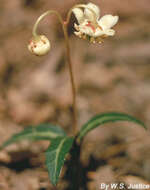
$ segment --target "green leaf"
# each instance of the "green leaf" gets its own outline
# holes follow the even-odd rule
[[[121,121],[128,121],[136,123],[140,125],[146,129],[146,125],[145,127],[144,123],[137,119],[129,115],[122,113],[118,113],[112,112],[110,113],[104,113],[96,116],[91,119],[85,124],[82,127],[78,135],[78,138],[76,138],[80,141],[88,132],[97,127],[100,125],[104,124],[105,123]]]
[[[54,126],[50,124],[41,124],[37,126],[33,126],[27,127],[22,131],[21,132],[14,135],[8,140],[5,142],[4,143],[0,148],[1,149],[9,145],[10,144],[15,143],[19,141],[27,139],[28,140],[51,140],[58,137],[65,136],[66,136],[66,135],[63,129],[60,128],[56,126]]]
[[[72,137],[60,137],[51,141],[51,143],[49,147],[46,152],[46,165],[48,169],[48,171],[51,181],[53,185],[56,185],[58,181],[60,175],[61,169],[64,163],[66,154],[68,153],[72,146],[72,145],[74,138]]]

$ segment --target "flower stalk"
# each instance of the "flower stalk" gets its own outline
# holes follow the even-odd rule
[[[61,16],[57,11],[53,10],[49,10],[47,11],[40,16],[35,23],[33,27],[33,28],[32,32],[33,36],[37,36],[37,28],[41,20],[45,17],[50,14],[55,14],[59,20],[62,26],[63,26],[63,20]]]
[[[62,27],[64,35],[65,41],[66,52],[66,56],[68,64],[69,70],[70,80],[72,92],[72,97],[73,113],[73,135],[76,135],[77,131],[77,116],[76,111],[77,113],[76,108],[76,90],[74,77],[73,72],[71,57],[70,46],[69,42],[68,29],[67,31],[68,27],[69,21],[68,19],[67,22],[64,22],[61,16],[58,12],[53,10],[50,10],[44,13],[39,17],[34,25],[32,33],[34,38],[38,38],[40,36],[37,33],[37,28],[41,20],[46,16],[50,14],[55,14],[58,18]]]
[[[77,133],[77,115],[76,100],[76,90],[74,77],[73,72],[71,57],[70,46],[69,42],[69,38],[67,28],[68,28],[68,24],[69,23],[65,22],[63,24],[63,30],[65,39],[66,49],[67,60],[69,68],[70,79],[72,91],[72,96],[73,112],[73,135],[76,135]]]

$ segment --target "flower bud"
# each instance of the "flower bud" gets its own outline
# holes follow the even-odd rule
[[[30,41],[28,47],[29,51],[33,54],[38,55],[36,56],[41,56],[47,54],[50,49],[50,43],[47,37],[43,35],[37,35],[39,36],[34,36]]]

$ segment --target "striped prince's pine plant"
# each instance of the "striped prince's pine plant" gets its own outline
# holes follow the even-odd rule
[[[74,26],[76,31],[73,33],[80,38],[87,40],[92,43],[102,43],[105,38],[115,35],[115,30],[112,29],[113,26],[117,24],[119,16],[105,15],[100,18],[100,10],[98,6],[92,3],[86,4],[78,4],[71,8],[68,13],[65,22],[61,16],[58,12],[53,10],[49,10],[42,14],[37,20],[34,25],[33,30],[33,36],[29,43],[28,48],[31,53],[40,56],[44,55],[50,50],[51,44],[46,36],[37,34],[37,28],[41,20],[46,16],[50,14],[56,15],[62,26],[64,36],[65,40],[66,54],[68,65],[69,70],[72,93],[73,116],[72,120],[73,126],[73,134],[69,136],[58,126],[50,124],[40,124],[36,126],[29,126],[19,133],[15,134],[0,147],[2,149],[9,145],[13,143],[17,143],[23,140],[29,140],[33,141],[42,140],[46,140],[50,142],[50,144],[45,154],[46,158],[46,165],[51,183],[55,186],[57,185],[63,165],[64,165],[67,154],[70,154],[70,158],[66,160],[67,170],[65,175],[70,181],[69,185],[68,190],[77,190],[82,189],[81,183],[80,183],[83,178],[82,173],[82,167],[80,167],[80,149],[83,139],[87,133],[94,129],[107,123],[123,121],[126,121],[134,123],[146,129],[145,125],[139,120],[127,114],[115,112],[98,114],[92,118],[82,126],[81,125],[80,131],[77,131],[76,104],[76,92],[73,73],[70,52],[69,38],[67,29],[72,13],[73,13],[76,18],[77,23]]]

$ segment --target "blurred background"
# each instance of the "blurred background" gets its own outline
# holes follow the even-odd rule
[[[65,59],[65,47],[63,35],[60,24],[55,16],[48,16],[41,23],[39,27],[39,33],[47,35],[52,45],[51,52],[47,55],[43,57],[37,57],[31,54],[27,49],[27,45],[32,36],[32,28],[34,23],[40,14],[49,9],[53,9],[59,11],[64,19],[69,8],[78,3],[88,3],[88,1],[68,0],[63,1],[31,0],[0,0],[0,7],[0,98],[0,145],[13,134],[20,131],[24,126],[35,125],[41,123],[48,122],[62,126],[69,135],[71,131],[72,119],[72,100],[68,69]],[[124,112],[132,115],[143,121],[148,127],[150,123],[150,23],[150,0],[144,0],[140,1],[134,0],[128,0],[124,1],[116,0],[90,0],[101,7],[101,15],[108,14],[119,15],[120,19],[118,24],[115,26],[116,34],[113,38],[107,38],[103,44],[91,44],[76,37],[73,33],[73,23],[76,22],[73,16],[69,27],[70,43],[72,50],[72,59],[77,91],[78,121],[79,127],[94,115],[103,112],[111,111]],[[90,190],[100,189],[100,182],[112,183],[117,180],[126,184],[133,183],[141,183],[146,184],[150,183],[150,155],[149,150],[150,144],[149,131],[146,132],[138,126],[133,124],[120,122],[121,123],[105,125],[89,133],[84,142],[82,150],[81,160],[86,168],[89,163],[92,154],[93,164],[97,159],[101,164],[87,172],[87,176],[90,180],[87,184],[87,189]],[[0,190],[52,190],[53,188],[49,182],[47,173],[44,167],[44,152],[48,146],[48,142],[37,142],[35,143],[23,142],[17,145],[13,145],[0,152]],[[58,189],[64,189],[67,184],[62,179],[58,185]]]

